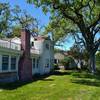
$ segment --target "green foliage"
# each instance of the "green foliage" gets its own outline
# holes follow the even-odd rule
[[[18,5],[14,6],[14,8],[11,8],[9,4],[10,3],[0,3],[0,38],[6,37],[10,38],[11,37],[16,37],[14,36],[20,37],[21,28],[25,28],[29,29],[32,34],[34,33],[37,34],[39,32],[38,23],[36,19],[37,18],[32,17],[31,15],[26,12],[28,11],[23,10],[22,11]]]
[[[55,16],[55,19],[52,19],[54,20],[56,19],[57,21],[55,22],[59,22],[63,19],[64,19],[66,24],[69,20],[70,21],[76,26],[76,28],[73,33],[79,33],[82,35],[82,38],[78,38],[80,41],[77,43],[83,43],[88,53],[90,61],[90,65],[91,72],[95,72],[95,56],[94,56],[100,45],[100,34],[97,40],[96,37],[96,35],[99,34],[100,30],[100,5],[99,7],[98,3],[100,4],[99,0],[36,0],[28,0],[33,2],[29,2],[32,3],[38,7],[44,8],[43,7],[47,8],[50,13],[51,11],[51,16],[54,18]],[[68,33],[72,33],[72,32],[73,31],[68,32],[65,25],[63,29],[63,25],[65,24],[60,24],[60,26],[57,30],[57,28],[59,24],[57,23],[54,26],[54,28],[50,27],[53,25],[48,26],[48,29],[51,30],[52,34],[52,35],[54,38],[55,44],[58,41],[63,41],[65,37],[66,40],[66,36]],[[75,31],[77,30],[78,30],[77,32]],[[58,20],[57,19],[61,18]],[[50,24],[52,21],[51,19],[51,21]],[[69,29],[70,31],[70,28]],[[92,58],[94,59],[91,59]]]
[[[68,1],[64,0],[66,1],[62,0],[53,0],[55,1],[49,0],[27,0],[28,3],[32,3],[36,6],[38,7],[42,6],[40,7],[47,9],[50,9],[46,11],[51,11],[52,13],[52,10],[54,15],[54,12],[57,16],[58,15],[62,14],[63,17],[63,12],[61,11],[66,11],[66,12],[68,16],[66,17],[71,16],[72,16],[76,19],[78,20],[76,21],[80,21],[80,19],[77,19],[77,13],[82,14],[84,14],[84,19],[85,17],[84,21],[85,19],[86,24],[90,24],[91,21],[92,23],[95,19],[93,18],[97,18],[100,12],[98,11],[100,11],[100,7],[96,4],[98,2],[94,0],[88,0],[90,1],[84,0],[71,0],[73,1],[67,0]],[[87,18],[90,18],[91,16],[91,19],[89,19]],[[87,19],[89,20],[87,22]],[[92,9],[92,14],[91,12]],[[44,9],[43,11],[45,11]]]
[[[14,21],[18,24],[19,24],[21,28],[26,28],[30,30],[30,31],[34,29],[34,27],[36,27],[37,22],[36,18],[33,17],[29,14],[28,13],[26,10],[21,10],[19,6],[15,6],[13,10],[14,15],[13,16]]]
[[[78,46],[74,45],[74,46],[70,48],[70,52],[72,56],[76,59],[79,59],[81,57],[80,48]]]
[[[4,31],[6,33],[10,24],[9,22],[10,18],[10,8],[8,3],[0,3],[0,36],[1,38],[4,37]]]
[[[58,64],[54,64],[53,67],[54,70],[59,70],[60,69]]]
[[[59,41],[59,42],[63,42],[66,41],[66,37],[69,35],[67,34],[71,32],[75,32],[76,27],[75,29],[76,26],[70,21],[60,17],[60,16],[55,17],[54,15],[51,19],[50,23],[45,27],[44,35],[45,34],[51,33],[55,44],[56,43]]]
[[[58,53],[62,51],[61,50],[57,48],[54,48],[54,53]]]
[[[98,51],[96,55],[96,62],[97,68],[100,72],[100,51]]]
[[[21,26],[13,26],[12,29],[12,33],[7,35],[8,38],[20,37],[21,35]]]
[[[99,62],[100,58],[100,51],[98,51],[96,55],[96,58]]]
[[[73,48],[72,46],[68,52],[69,52],[69,56],[70,54],[73,58],[83,60],[87,62],[88,64],[89,56],[89,55],[86,49],[85,49],[80,50],[82,49],[78,46],[80,45],[74,45]]]
[[[72,57],[68,56],[69,57],[65,57],[63,60],[62,59],[60,63],[65,66],[65,69],[71,69],[69,66],[71,65],[69,64],[74,62],[74,59]],[[74,68],[74,67],[73,66],[73,68]]]
[[[89,59],[89,55],[87,51],[85,49],[82,53],[82,57],[88,64]]]
[[[26,0],[30,3],[32,3],[37,7],[41,7],[46,14],[47,11],[51,12],[51,21],[47,27],[46,30],[48,31],[45,33],[51,32],[54,38],[54,41],[63,41],[67,34],[70,33],[75,32],[73,33],[81,32],[84,39],[83,38],[85,45],[89,48],[86,50],[90,51],[92,48],[93,50],[92,45],[94,42],[94,46],[96,41],[93,41],[95,37],[95,31],[98,35],[99,28],[98,24],[100,25],[98,22],[99,22],[100,18],[100,6],[97,5],[97,1],[93,0],[66,0],[53,0],[55,1],[49,0]],[[69,28],[67,27],[70,23],[71,24]],[[91,47],[87,45],[90,44],[91,44]],[[47,9],[49,10],[44,10],[44,8]],[[71,27],[73,26],[74,28]],[[95,47],[97,47],[96,45]],[[62,21],[63,20],[65,21]],[[97,48],[96,49],[97,51]]]

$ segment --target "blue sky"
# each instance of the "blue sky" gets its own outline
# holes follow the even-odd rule
[[[32,4],[28,4],[27,5],[26,0],[0,0],[0,2],[9,2],[11,7],[14,7],[14,5],[19,5],[21,9],[25,10],[34,17],[37,18],[38,22],[39,21],[40,26],[46,26],[49,22],[50,13],[47,13],[46,15],[42,12],[41,8],[34,8],[36,7]],[[69,50],[69,49],[73,44],[73,43],[72,39],[68,39],[70,40],[66,42],[63,47],[59,47],[64,50]]]
[[[0,0],[0,2],[9,2],[12,8],[14,5],[19,5],[21,9],[25,10],[34,17],[38,19],[40,25],[43,26],[48,24],[49,20],[49,18],[50,14],[48,12],[46,15],[42,12],[41,8],[35,8],[33,4],[28,4],[27,5],[26,0]]]

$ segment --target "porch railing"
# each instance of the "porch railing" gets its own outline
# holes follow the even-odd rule
[[[13,42],[4,40],[0,40],[0,47],[11,49],[16,50],[21,50],[21,45]],[[40,54],[40,50],[38,49],[31,48],[30,52],[34,54]]]
[[[21,50],[21,48],[20,44],[19,44],[12,42],[4,40],[0,40],[0,47],[12,49],[17,50]]]
[[[40,54],[40,50],[38,49],[32,49],[31,47],[31,53],[36,54]]]

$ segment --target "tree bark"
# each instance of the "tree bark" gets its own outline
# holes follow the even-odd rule
[[[90,53],[89,56],[89,61],[90,71],[94,74],[96,71],[96,66],[95,57],[95,53]]]

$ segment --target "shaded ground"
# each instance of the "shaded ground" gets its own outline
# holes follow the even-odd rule
[[[90,73],[74,71],[57,71],[53,73],[50,74],[52,75],[47,75],[39,77],[35,77],[34,76],[33,81],[28,82],[24,82],[6,83],[4,84],[0,83],[0,100],[100,100],[100,75],[99,73],[95,75],[91,75]]]

